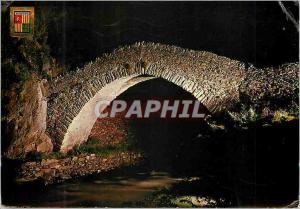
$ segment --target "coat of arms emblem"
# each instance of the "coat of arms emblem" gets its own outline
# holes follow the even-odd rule
[[[10,28],[11,36],[16,37],[23,37],[30,36],[33,34],[34,24],[34,8],[32,7],[11,7],[10,10]]]

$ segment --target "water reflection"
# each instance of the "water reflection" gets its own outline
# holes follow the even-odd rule
[[[105,206],[110,207],[119,207],[128,202],[133,202],[143,200],[148,195],[162,188],[168,188],[173,184],[178,182],[183,179],[172,177],[168,172],[159,172],[151,171],[134,173],[137,168],[130,168],[103,175],[99,175],[84,179],[79,179],[64,183],[65,184],[52,185],[41,189],[39,186],[35,187],[31,186],[31,190],[26,191],[26,187],[19,187],[18,191],[27,192],[27,195],[21,195],[16,193],[21,199],[13,203],[24,206],[45,207],[84,207],[96,207],[94,206],[103,207]]]

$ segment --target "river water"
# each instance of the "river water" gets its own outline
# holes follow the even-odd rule
[[[19,185],[3,182],[2,192],[2,200],[5,205],[29,207],[200,207],[231,207],[242,206],[253,207],[257,206],[261,207],[270,206],[286,206],[280,200],[278,196],[273,200],[262,195],[255,195],[255,201],[249,201],[248,199],[251,194],[240,189],[248,185],[243,184],[241,188],[235,188],[223,182],[217,176],[203,175],[204,176],[180,175],[166,171],[149,169],[152,167],[142,166],[121,168],[117,170],[101,174],[93,175],[70,180],[62,183],[45,186],[41,184],[27,184]],[[255,192],[259,191],[259,185],[255,188]],[[263,197],[263,201],[260,197],[259,196]]]
[[[155,171],[147,173],[139,172],[133,175],[129,174],[125,175],[120,173],[113,176],[96,176],[89,180],[79,180],[60,185],[53,186],[47,192],[43,192],[42,196],[34,205],[38,206],[59,207],[73,207],[78,206],[93,207],[97,206],[99,207],[103,206],[112,207],[120,207],[129,202],[135,202],[140,201],[152,193],[161,188],[170,186],[178,181],[176,178],[172,178],[168,173],[162,172],[153,172]]]
[[[178,193],[176,187],[181,187],[179,196],[185,197],[188,193],[195,194],[195,188],[188,188],[187,185],[191,185],[190,182],[195,180],[199,182],[200,177],[186,177],[174,176],[169,172],[152,170],[144,166],[129,167],[110,172],[103,174],[91,175],[87,177],[83,178],[74,179],[60,184],[56,184],[47,186],[30,184],[24,185],[14,185],[14,190],[6,190],[5,200],[7,205],[39,207],[138,207],[142,206],[146,207],[150,207],[172,206],[170,202],[173,192]],[[165,198],[165,200],[160,199],[159,201],[155,200],[156,197]],[[188,192],[183,195],[182,190]],[[186,186],[182,187],[183,183]]]
[[[173,141],[165,145],[161,139],[159,146],[149,143],[153,148],[147,150],[150,155],[149,161],[134,167],[128,167],[100,174],[70,180],[63,183],[45,186],[40,184],[32,184],[18,185],[13,183],[18,165],[2,159],[1,172],[2,203],[6,205],[44,207],[177,207],[185,207],[199,205],[222,207],[283,207],[298,199],[299,189],[299,163],[298,158],[299,154],[298,121],[281,124],[277,124],[271,127],[257,126],[235,132],[233,136],[227,136],[223,134],[213,139],[209,138],[201,138],[197,140],[187,141],[183,144]],[[183,199],[187,197],[197,198],[201,200],[192,205]],[[173,144],[179,150],[171,149]],[[251,137],[254,132],[255,141]],[[211,204],[205,204],[211,200]]]

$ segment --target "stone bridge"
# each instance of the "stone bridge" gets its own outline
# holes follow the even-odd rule
[[[86,141],[96,120],[94,109],[96,101],[103,99],[112,100],[131,86],[152,78],[162,78],[181,87],[196,97],[208,110],[212,114],[230,107],[240,101],[241,95],[246,95],[254,101],[260,100],[267,96],[278,97],[284,97],[293,94],[298,88],[298,64],[287,64],[277,68],[257,69],[252,66],[246,66],[244,63],[208,52],[188,50],[177,47],[160,44],[142,42],[115,50],[110,54],[106,54],[100,58],[80,69],[46,82],[47,90],[46,98],[47,102],[44,133],[49,137],[56,148],[63,152],[70,150],[75,145]]]

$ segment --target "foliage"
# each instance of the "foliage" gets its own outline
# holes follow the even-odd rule
[[[54,151],[56,152],[52,152],[48,155],[44,157],[47,158],[51,158],[49,159],[53,158],[58,159],[62,159],[66,157],[66,154],[60,152],[58,151]]]
[[[239,113],[235,112],[227,111],[227,113],[231,119],[237,122],[242,124],[246,123],[253,122],[257,121],[259,117],[257,112],[256,111],[253,107],[246,108],[244,107]]]
[[[276,110],[272,119],[273,122],[278,122],[289,121],[297,119],[295,116],[285,111],[279,110],[277,112]]]
[[[246,128],[254,124],[269,124],[286,122],[299,119],[299,105],[292,101],[286,102],[285,106],[282,105],[275,102],[267,101],[257,104],[249,103],[244,100],[239,103],[235,104],[232,108],[223,111],[205,119],[212,130],[227,130],[231,127],[239,127]]]
[[[73,150],[68,153],[70,155],[75,155],[83,153],[98,154],[106,154],[119,151],[124,151],[126,150],[126,146],[124,145],[120,145],[115,147],[111,146],[102,147],[92,146],[85,144],[81,144],[83,145],[76,146]]]
[[[41,78],[49,78],[49,69],[57,67],[55,60],[51,57],[50,52],[50,48],[47,43],[48,35],[48,31],[49,17],[53,11],[44,7],[37,3],[35,3],[35,24],[34,33],[32,37],[22,38],[10,37],[9,24],[10,26],[9,9],[1,10],[2,20],[2,27],[3,29],[1,37],[2,48],[1,49],[2,56],[1,60],[2,76],[2,89],[7,90],[11,89],[15,83],[20,83],[19,88],[22,88],[22,84],[34,73]],[[11,6],[15,6],[13,2]]]
[[[77,155],[84,153],[97,154],[106,154],[115,152],[126,151],[130,149],[130,146],[127,142],[120,144],[114,146],[110,145],[104,147],[100,146],[98,146],[99,142],[99,139],[90,138],[86,143],[85,143],[75,146],[72,150],[67,153],[68,156],[72,156]]]

